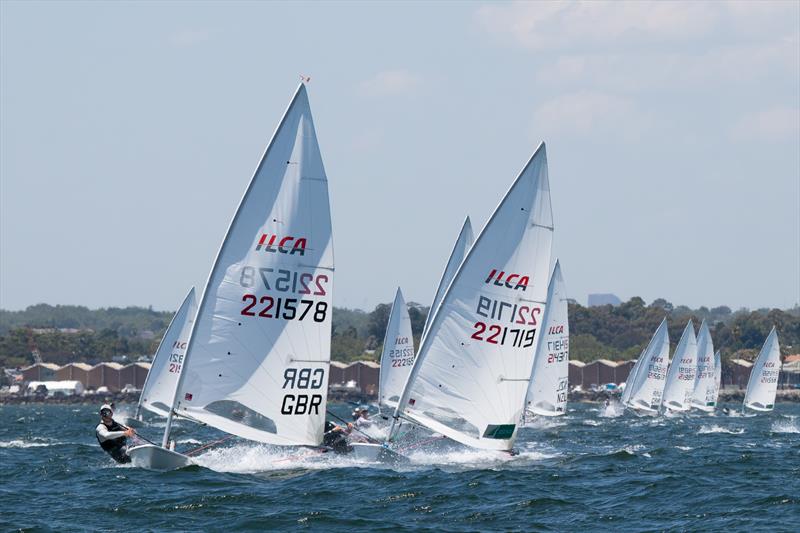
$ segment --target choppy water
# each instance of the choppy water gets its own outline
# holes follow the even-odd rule
[[[673,530],[800,531],[800,404],[779,404],[774,413],[754,417],[693,415],[669,418],[614,417],[595,404],[573,404],[566,416],[524,429],[518,442],[519,456],[471,450],[441,441],[409,450],[413,462],[398,468],[359,465],[341,456],[313,454],[232,441],[198,456],[201,466],[168,473],[155,473],[113,463],[100,449],[92,433],[97,421],[94,406],[0,406],[0,529],[137,531],[146,530],[227,530],[304,529],[334,531],[428,529],[442,531],[516,530]],[[217,438],[220,433],[184,421],[175,433],[180,451]],[[154,420],[139,431],[157,441],[164,424]],[[349,406],[332,406],[342,415]]]

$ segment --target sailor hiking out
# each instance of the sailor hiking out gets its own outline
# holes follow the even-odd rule
[[[102,449],[108,453],[113,459],[119,463],[129,463],[131,460],[127,453],[127,438],[134,435],[133,429],[124,426],[113,420],[113,409],[109,404],[103,404],[100,409],[101,422],[96,426],[96,437]]]

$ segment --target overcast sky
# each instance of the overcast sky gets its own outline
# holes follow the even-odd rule
[[[789,308],[800,300],[800,10],[798,2],[697,3],[421,3],[10,2],[0,2],[2,33],[0,95],[0,308],[19,309],[39,302],[101,306],[149,305],[174,311],[192,283],[201,290],[230,219],[265,146],[303,73],[312,77],[309,94],[330,187],[336,264],[335,305],[366,309],[391,300],[398,284],[408,299],[428,305],[465,214],[478,232],[540,140],[547,142],[555,227],[554,252],[561,260],[569,295],[584,303],[589,292],[612,292],[621,297],[666,298],[676,304]]]

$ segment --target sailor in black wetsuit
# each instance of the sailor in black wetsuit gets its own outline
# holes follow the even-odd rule
[[[96,428],[96,437],[102,448],[116,461],[120,463],[129,463],[131,460],[127,453],[127,437],[133,437],[133,429],[125,427],[113,420],[113,411],[110,405],[105,404],[100,408],[101,421]]]
[[[329,421],[326,421],[324,430],[323,445],[332,449],[335,453],[344,454],[351,452],[354,449],[349,445],[348,436],[352,430],[353,424],[349,423],[344,427],[336,425]]]

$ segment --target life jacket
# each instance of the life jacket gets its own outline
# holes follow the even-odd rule
[[[125,447],[127,443],[127,438],[123,436],[116,438],[102,441],[96,432],[96,437],[102,449],[111,455],[116,460],[119,462],[124,462],[127,457]],[[123,431],[127,428],[112,420],[112,424],[107,424],[101,421],[101,423],[110,431]]]

